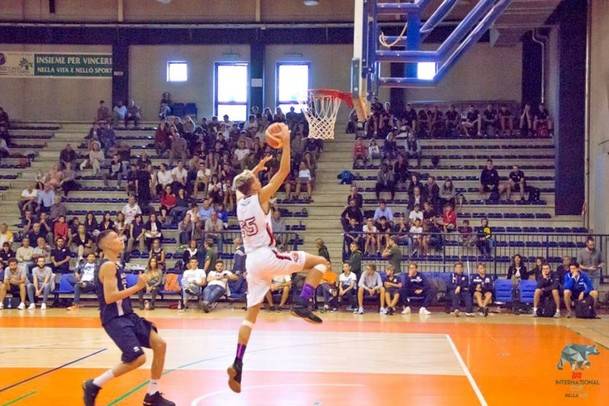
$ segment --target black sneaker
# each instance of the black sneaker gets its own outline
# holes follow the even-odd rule
[[[231,390],[236,393],[240,393],[241,391],[242,365],[243,367],[242,361],[238,359],[235,359],[234,363],[227,369],[227,373],[229,378],[228,380],[228,384]]]
[[[290,313],[295,316],[303,319],[308,322],[312,323],[319,324],[323,322],[323,320],[310,310],[308,303],[298,296],[294,301],[294,304]]]
[[[203,301],[202,304],[202,308],[205,313],[209,313],[210,309],[209,307],[209,303],[205,301]]]
[[[82,384],[83,394],[83,398],[85,406],[94,406],[96,398],[101,388],[94,384],[93,380],[89,379]]]
[[[485,307],[484,310],[484,317],[488,317],[488,315],[489,311],[487,307]]]
[[[153,395],[147,394],[146,395],[144,399],[143,404],[145,406],[175,406],[175,403],[169,400],[164,398],[161,393],[157,391]]]

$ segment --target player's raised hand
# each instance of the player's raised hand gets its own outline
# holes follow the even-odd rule
[[[268,170],[267,166],[266,168],[266,163],[270,161],[273,157],[270,155],[266,155],[266,156],[262,158],[258,164],[254,167],[252,171],[255,174]]]
[[[290,131],[287,125],[283,123],[278,123],[282,131],[280,136],[283,142],[283,145],[290,144]]]

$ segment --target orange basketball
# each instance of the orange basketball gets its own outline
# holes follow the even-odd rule
[[[281,138],[282,128],[280,123],[272,123],[267,129],[265,135],[266,135],[265,139],[267,144],[274,149],[278,149],[283,146],[283,142]]]

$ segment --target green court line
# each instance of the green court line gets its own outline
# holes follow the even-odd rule
[[[36,394],[36,391],[32,391],[12,400],[2,404],[1,406],[7,406],[12,405],[20,401]]]

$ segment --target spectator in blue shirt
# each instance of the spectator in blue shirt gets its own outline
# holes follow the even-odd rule
[[[382,200],[379,201],[379,207],[376,208],[373,218],[374,221],[377,222],[379,221],[381,217],[385,217],[389,223],[393,223],[394,218],[393,213],[391,208],[386,206],[386,201],[382,199]]]
[[[486,268],[484,264],[477,264],[477,273],[471,277],[470,285],[470,289],[473,293],[473,297],[479,307],[479,311],[486,317],[488,316],[488,305],[492,304],[493,286],[493,281],[492,277],[486,274]]]
[[[432,302],[434,294],[433,288],[429,285],[428,281],[424,275],[418,271],[418,267],[416,263],[410,263],[408,267],[408,272],[406,276],[402,294],[404,301],[404,307],[402,314],[411,314],[411,307],[412,299],[422,300],[422,305],[419,310],[419,315],[428,315],[432,313],[427,308]]]
[[[469,277],[463,273],[463,265],[461,262],[457,262],[454,267],[454,271],[451,276],[450,282],[448,287],[452,303],[452,311],[454,315],[458,317],[459,313],[459,306],[462,301],[464,303],[466,315],[470,317],[473,316],[472,307],[472,296],[469,287]]]
[[[588,296],[592,297],[595,303],[598,297],[598,291],[594,290],[593,284],[591,279],[587,273],[581,271],[579,263],[570,263],[569,269],[570,273],[565,275],[564,284],[564,299],[567,310],[567,317],[571,317],[571,308],[574,300],[576,302],[584,300]]]
[[[199,208],[198,215],[200,222],[204,225],[206,221],[210,218],[211,218],[211,214],[215,211],[211,205],[211,201],[210,199],[206,199],[203,201],[203,205]]]
[[[49,184],[45,184],[44,189],[37,193],[38,202],[37,200],[38,206],[38,211],[48,213],[51,207],[55,202],[55,192]]]

